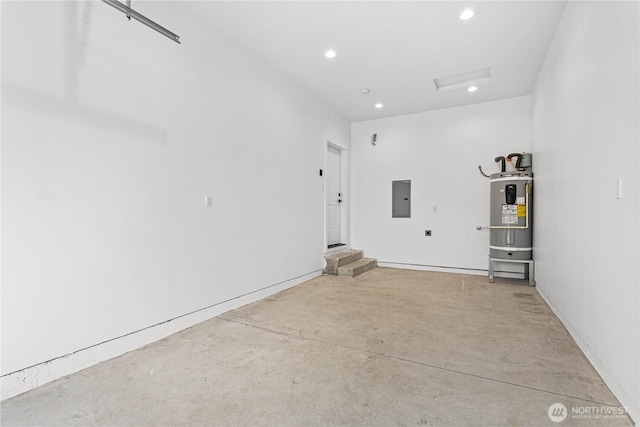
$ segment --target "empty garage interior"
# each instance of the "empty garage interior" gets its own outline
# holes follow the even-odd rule
[[[136,381],[141,390],[154,384],[132,374],[120,381],[118,375],[139,362],[146,374],[157,375],[159,365],[126,358],[145,350],[153,357],[182,356],[162,362],[165,372],[181,360],[215,364],[215,371],[235,379],[217,388],[216,402],[228,401],[212,419],[188,417],[183,408],[164,415],[168,424],[271,425],[537,425],[554,424],[546,408],[567,398],[566,407],[621,406],[629,417],[608,421],[624,423],[640,420],[640,66],[640,6],[636,1],[459,2],[230,2],[133,0],[132,8],[180,36],[179,44],[101,1],[1,2],[1,397],[12,422],[20,424],[19,398],[30,408],[72,395],[72,379],[87,378],[92,387]],[[527,287],[521,264],[500,264],[495,283],[488,283],[489,225],[489,179],[482,175],[500,171],[495,157],[531,152],[534,195],[532,221],[536,287]],[[305,383],[308,398],[336,399],[333,405],[306,404],[278,419],[278,398],[257,394],[254,384],[268,380],[267,356],[245,359],[249,351],[276,358],[285,347],[294,349],[281,362],[300,376],[270,383],[285,402]],[[355,278],[324,276],[325,254],[354,248],[364,250],[380,267]],[[410,181],[410,217],[392,216],[392,182]],[[101,418],[84,411],[80,424],[164,424],[144,417]],[[485,70],[489,74],[474,78],[475,93],[463,84],[438,89],[435,80]],[[419,390],[434,406],[413,418],[411,403]],[[194,400],[203,386],[193,380],[194,390],[174,389],[171,401]],[[462,390],[440,408],[438,401],[455,382]],[[332,197],[340,199],[338,221],[330,224]],[[139,390],[149,398],[140,411],[153,412],[154,393]],[[482,386],[484,380],[516,390],[499,392]],[[581,426],[598,420],[573,418],[564,423]],[[476,13],[466,21],[459,15],[469,7]],[[62,392],[43,394],[44,388],[58,385]],[[424,381],[414,389],[401,386],[408,381]],[[203,346],[183,352],[186,341]],[[96,377],[73,374],[91,368]],[[399,398],[379,399],[395,390]],[[525,393],[547,392],[545,399]]]

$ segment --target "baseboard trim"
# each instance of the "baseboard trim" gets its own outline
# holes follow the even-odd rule
[[[416,270],[423,271],[446,272],[453,273],[466,274],[484,276],[488,276],[488,270],[484,269],[478,269],[459,267],[438,266],[418,264],[393,262],[378,261],[378,267],[385,267]],[[524,273],[505,271],[495,271],[493,276],[498,277],[518,279],[524,279]]]
[[[99,363],[127,353],[229,311],[290,288],[322,275],[322,270],[316,270],[233,298],[165,321],[131,333],[56,358],[0,377],[0,400],[8,399],[50,382],[64,377]]]

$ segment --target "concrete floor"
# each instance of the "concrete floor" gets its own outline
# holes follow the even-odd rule
[[[610,426],[632,425],[630,418],[587,417],[584,409],[620,405],[537,292],[522,281],[501,279],[489,285],[487,277],[379,268],[355,278],[323,276],[266,299],[225,314],[143,348],[85,370],[1,403],[1,425],[102,425],[313,426],[341,425],[417,426]],[[570,415],[561,423],[551,422],[547,411],[553,403],[564,403]],[[573,418],[572,410],[582,411],[582,418]]]

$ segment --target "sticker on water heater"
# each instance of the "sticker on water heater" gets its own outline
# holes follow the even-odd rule
[[[519,205],[524,205],[525,203],[525,197],[520,196],[516,198],[516,204]]]
[[[524,204],[518,204],[518,206],[517,213],[518,217],[526,217],[526,205]]]
[[[509,224],[518,224],[518,205],[502,204],[502,225]]]

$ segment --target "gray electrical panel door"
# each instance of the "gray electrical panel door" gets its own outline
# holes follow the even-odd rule
[[[405,180],[403,181],[392,181],[392,218],[411,218],[411,180]]]

